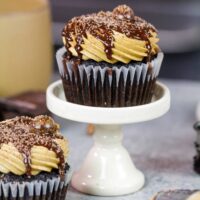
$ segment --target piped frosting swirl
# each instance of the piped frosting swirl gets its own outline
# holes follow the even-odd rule
[[[143,19],[139,17],[134,15],[134,11],[129,7],[125,5],[117,6],[111,13],[110,11],[104,12],[103,11],[96,13],[75,17],[66,23],[62,33],[63,42],[67,50],[68,58],[75,57],[81,60],[86,60],[90,59],[94,60],[98,62],[103,61],[110,63],[122,62],[123,63],[128,63],[133,60],[136,61],[141,61],[145,58],[151,60],[151,57],[158,53],[159,49],[157,42],[159,41],[157,31],[154,26],[147,22]]]
[[[64,174],[65,163],[68,152],[67,140],[59,134],[59,125],[55,123],[51,117],[45,116],[39,116],[34,118],[26,117],[18,117],[8,120],[0,122],[0,172],[5,174],[10,172],[17,175],[21,175],[25,174],[30,175],[35,175],[43,171],[50,172],[54,168],[58,168],[61,176],[65,175]]]

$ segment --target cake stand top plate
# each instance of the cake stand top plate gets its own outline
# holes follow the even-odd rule
[[[156,90],[155,94],[151,103],[143,105],[130,107],[124,107],[114,108],[85,106],[72,103],[66,101],[63,88],[61,81],[56,81],[50,85],[47,89],[46,95],[47,99],[47,106],[50,111],[60,117],[71,120],[81,122],[91,123],[98,124],[125,124],[130,123],[141,122],[154,119],[159,117],[165,114],[169,110],[170,106],[170,93],[168,88],[163,84],[159,82],[156,83]]]

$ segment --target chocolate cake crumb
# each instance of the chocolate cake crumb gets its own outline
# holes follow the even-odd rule
[[[171,191],[159,192],[153,200],[186,200],[188,197],[198,191],[196,190],[169,190]]]

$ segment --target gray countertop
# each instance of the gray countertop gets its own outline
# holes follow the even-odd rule
[[[130,153],[132,158],[139,169],[142,170],[146,177],[146,182],[144,188],[140,191],[134,194],[117,197],[95,197],[79,193],[70,186],[67,198],[69,200],[125,200],[148,200],[157,192],[161,190],[175,189],[179,188],[184,189],[193,189],[200,188],[200,178],[193,170],[193,156],[195,155],[194,144],[196,132],[193,129],[193,125],[196,120],[195,113],[197,102],[200,101],[200,82],[161,80],[163,82],[168,86],[171,92],[172,101],[170,110],[167,114],[160,118],[149,122],[127,125],[123,126],[124,138],[123,143]],[[86,124],[69,121],[56,117],[56,120],[61,124],[62,132],[70,140],[70,162],[73,168],[76,169],[80,166],[86,155],[93,143],[92,137],[86,134]]]

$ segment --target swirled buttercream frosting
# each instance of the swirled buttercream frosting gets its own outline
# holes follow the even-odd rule
[[[75,17],[68,21],[65,26],[62,32],[62,39],[67,51],[67,56],[70,60],[70,58],[75,57],[81,60],[87,60],[91,59],[97,62],[104,61],[111,63],[121,62],[124,63],[128,63],[133,60],[134,61],[142,61],[145,57],[149,60],[158,53],[159,49],[157,43],[159,40],[158,36],[157,31],[154,26],[147,22],[143,19],[135,15],[133,10],[129,7],[125,5],[117,6],[111,13],[110,11],[104,12],[103,11],[96,13]]]
[[[8,173],[12,173],[16,175],[21,175],[25,174],[29,176],[38,174],[42,171],[51,172],[52,169],[58,169],[61,176],[64,176],[66,158],[68,154],[68,143],[66,139],[60,134],[59,129],[59,125],[55,123],[51,117],[47,116],[38,116],[34,118],[27,117],[21,116],[23,117],[18,117],[1,122],[0,123],[0,173],[6,174]]]

